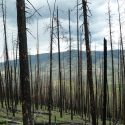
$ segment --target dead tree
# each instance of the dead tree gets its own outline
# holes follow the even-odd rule
[[[86,96],[84,95],[84,89],[83,88],[84,88],[84,85],[83,82],[85,81],[83,80],[83,71],[82,70],[83,69],[83,65],[82,65],[83,61],[82,61],[83,57],[82,56],[84,55],[82,53],[84,52],[82,51],[82,44],[83,44],[82,35],[83,34],[82,29],[80,33],[80,87],[81,87],[81,114],[83,119],[83,110],[84,110],[84,105],[85,104],[83,100],[83,97]],[[84,103],[84,104],[83,103]]]
[[[60,50],[60,31],[59,22],[58,11],[58,7],[57,10],[57,31],[58,45],[58,54],[59,68],[59,75],[60,89],[60,115],[62,118],[62,81],[61,68],[61,63]]]
[[[112,65],[112,83],[113,97],[112,95],[113,100],[112,105],[113,103],[113,124],[114,122],[115,117],[114,119],[115,115],[115,94],[114,89],[115,91],[114,84],[114,64],[113,51],[112,38],[112,30],[111,17],[111,11],[109,5],[108,6],[108,14],[109,18],[108,19],[109,23],[109,27],[110,39],[111,50],[111,54],[112,62],[111,61]]]
[[[31,107],[31,103],[30,88],[29,71],[28,63],[28,59],[27,44],[27,39],[26,26],[26,22],[25,5],[25,0],[16,0],[17,8],[17,21],[18,29],[19,45],[19,54],[20,70],[20,80],[21,92],[22,106],[23,122],[24,125],[32,125]]]
[[[123,122],[125,125],[125,98],[124,100],[125,92],[124,90],[125,88],[124,82],[125,78],[125,62],[124,64],[125,61],[124,56],[124,52],[123,37],[122,29],[121,16],[120,9],[119,0],[117,0],[118,9],[118,13],[119,25],[119,29],[120,43],[120,67],[121,73],[120,71],[121,75],[122,88],[121,92],[122,90],[122,111],[123,111],[121,116],[122,116]]]
[[[77,1],[77,52],[78,62],[77,67],[78,65],[77,71],[78,69],[77,73],[78,71],[77,75],[78,73],[78,106],[79,110],[78,108],[80,114],[81,110],[80,108],[81,108],[80,102],[81,104],[80,98],[81,100],[80,95],[80,52],[79,47],[80,49],[79,40],[79,15],[78,4],[78,0]]]
[[[3,87],[4,89],[3,84],[3,80],[2,75],[0,70],[0,95],[1,107],[4,108],[4,90]]]
[[[103,125],[106,125],[106,112],[107,98],[107,41],[104,37],[104,85],[103,89],[104,87],[103,94]]]
[[[9,98],[10,100],[9,96],[10,97],[9,93],[10,95],[9,88],[9,59],[8,50],[7,37],[6,22],[6,0],[4,4],[4,1],[2,0],[2,15],[3,21],[4,35],[4,42],[5,46],[4,51],[5,55],[4,60],[5,58],[4,66],[5,70],[4,68],[5,72],[5,93],[6,99],[5,97],[5,102],[7,113],[8,116],[8,109],[10,105],[10,101]]]
[[[73,110],[72,97],[72,75],[71,72],[72,74],[71,63],[71,55],[72,57],[71,52],[71,44],[72,46],[71,41],[71,26],[70,22],[71,24],[70,19],[70,10],[68,11],[69,19],[69,43],[70,41],[69,50],[69,63],[70,77],[70,102],[71,116],[71,120],[73,120]]]
[[[96,125],[96,108],[94,96],[93,82],[92,69],[92,63],[91,52],[89,42],[90,42],[89,33],[88,24],[87,9],[87,4],[86,0],[82,0],[83,13],[84,19],[84,24],[85,38],[86,49],[87,63],[87,81],[89,85],[90,95],[90,101],[91,109],[92,123],[94,125]]]
[[[51,21],[52,21],[51,23],[50,21],[50,75],[49,88],[49,93],[48,91],[49,97],[48,107],[49,113],[49,124],[51,125],[51,117],[52,103],[52,70],[53,62],[52,64],[53,54],[52,56],[53,50],[52,52],[53,48],[52,50],[53,44],[53,29],[54,27],[53,26],[53,17]]]
[[[38,22],[38,18],[37,21],[37,47],[36,45],[37,51],[37,58],[36,71],[37,69],[36,73],[37,73],[36,77],[35,90],[35,107],[37,111],[39,107],[39,88],[40,78],[40,74],[39,67],[40,69],[39,63],[39,59],[40,61],[39,56],[39,35]]]

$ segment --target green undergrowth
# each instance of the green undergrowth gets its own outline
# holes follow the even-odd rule
[[[0,109],[0,125],[2,124],[3,125],[12,125],[8,123],[12,121],[16,122],[20,123],[18,124],[21,125],[22,123],[22,117],[21,106],[18,106],[18,110],[15,114],[15,116],[14,118],[12,112],[8,112],[8,115],[6,109],[4,108]],[[73,120],[71,120],[71,117],[70,112],[64,113],[63,112],[63,116],[61,119],[60,114],[60,113],[58,109],[59,108],[54,108],[51,114],[52,122],[61,123],[67,122],[65,123],[71,122],[76,123],[83,122],[83,121],[81,117],[82,116],[76,115],[73,116]],[[48,122],[49,117],[47,109],[43,106],[43,108],[37,111],[36,110],[33,116],[34,122],[35,123],[44,123]]]
[[[21,106],[18,106],[18,110],[15,115],[15,117],[13,117],[13,115],[10,111],[7,116],[7,113],[5,108],[1,109],[0,110],[0,125],[23,125],[22,121],[22,117]],[[55,108],[53,109],[51,115],[52,113],[51,119],[52,117],[52,122],[57,123],[85,123],[85,115],[83,119],[80,115],[77,115],[77,114],[73,116],[73,120],[71,120],[71,117],[70,112],[64,113],[63,111],[63,116],[61,119],[60,114],[60,113],[58,108]],[[43,106],[42,111],[40,108],[37,112],[36,110],[33,116],[34,122],[35,123],[43,123],[43,124],[48,122],[49,117],[47,109],[48,108]],[[102,120],[99,119],[98,121],[99,125],[103,124],[102,123]],[[86,123],[90,123],[91,119],[89,121],[88,118],[86,118]],[[113,124],[112,123],[111,124],[108,120],[107,123],[107,125]],[[14,122],[19,124],[13,124],[10,122]],[[116,125],[122,125],[121,123],[117,123]]]

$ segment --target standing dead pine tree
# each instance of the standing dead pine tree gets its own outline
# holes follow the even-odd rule
[[[71,54],[71,48],[72,44],[71,41],[72,43],[71,38],[71,24],[70,20],[71,22],[70,18],[71,20],[70,10],[68,11],[69,21],[69,43],[70,41],[69,50],[69,54],[70,58],[69,56],[70,60],[69,58],[69,63],[70,77],[70,101],[71,115],[71,120],[73,120],[73,110],[72,97],[72,71],[71,60],[72,62],[71,58],[72,54],[71,56],[72,52]]]
[[[125,65],[124,50],[123,36],[122,29],[121,16],[120,9],[120,5],[119,0],[117,0],[118,12],[119,27],[119,31],[120,41],[120,71],[121,69],[120,73],[121,79],[122,85],[121,83],[122,91],[121,89],[122,93],[121,91],[122,95],[122,108],[121,106],[122,111],[121,114],[122,112],[121,116],[123,120],[123,124],[125,124],[125,99],[124,98],[125,94],[125,90],[124,92],[125,88],[125,85],[123,84],[125,79]]]
[[[112,92],[113,90],[112,94],[113,102],[112,103],[113,109],[112,113],[113,121],[113,125],[116,123],[114,123],[115,119],[115,87],[114,83],[115,85],[114,71],[114,59],[113,48],[113,44],[112,33],[112,29],[111,16],[111,12],[110,7],[108,2],[108,17],[109,27],[110,39],[111,51],[111,55],[112,63],[111,61],[112,65]]]
[[[106,125],[106,112],[107,98],[107,41],[104,37],[104,91],[103,95],[104,93],[103,98],[103,125]]]
[[[87,63],[87,81],[89,86],[90,92],[90,97],[91,111],[92,121],[92,125],[96,125],[96,108],[94,96],[93,82],[92,69],[92,63],[91,52],[89,42],[89,31],[88,26],[87,11],[87,4],[86,0],[82,0],[83,13],[84,17],[84,25],[85,37],[86,49]]]
[[[10,98],[8,97],[10,97],[9,93],[10,95],[9,90],[9,61],[8,48],[7,39],[7,35],[6,20],[6,0],[4,4],[4,1],[2,0],[2,11],[3,23],[4,33],[4,37],[5,51],[4,49],[5,53],[4,51],[5,55],[5,58],[4,56],[5,60],[4,66],[5,68],[5,80],[6,90],[5,88],[6,95],[5,106],[6,104],[7,116],[8,114],[8,109],[10,105]]]
[[[17,4],[17,19],[18,29],[19,45],[19,52],[20,68],[20,75],[21,91],[22,107],[23,120],[23,124],[26,125],[32,125],[31,108],[31,104],[30,89],[29,72],[28,63],[28,59],[27,44],[27,40],[26,27],[26,23],[25,6],[25,0],[16,0]]]
[[[61,71],[61,62],[60,49],[60,28],[59,23],[59,19],[58,15],[59,17],[58,12],[58,6],[57,8],[57,31],[58,45],[58,54],[59,68],[59,75],[60,89],[60,115],[62,118],[62,81],[61,77],[62,79],[61,74],[62,74]]]

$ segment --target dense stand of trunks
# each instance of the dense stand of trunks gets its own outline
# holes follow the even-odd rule
[[[111,47],[111,82],[107,77],[107,41],[108,40],[104,39],[104,56],[100,56],[99,63],[99,67],[97,67],[97,63],[96,48],[95,51],[95,58],[93,60],[91,54],[90,39],[90,33],[88,25],[89,20],[88,15],[87,3],[86,0],[81,0],[83,19],[83,23],[82,28],[84,29],[84,33],[79,24],[79,8],[80,4],[77,0],[77,26],[76,24],[77,32],[77,52],[76,65],[73,64],[73,60],[72,41],[71,10],[68,10],[68,14],[69,26],[68,30],[69,38],[68,37],[69,45],[69,51],[67,62],[65,52],[61,53],[61,32],[60,34],[61,26],[58,8],[58,6],[56,11],[54,4],[54,10],[52,16],[50,20],[50,52],[49,67],[42,68],[39,56],[39,31],[38,20],[37,23],[37,51],[36,62],[35,67],[32,63],[31,55],[28,60],[27,43],[26,25],[25,4],[25,0],[17,0],[17,16],[18,36],[16,44],[17,45],[13,44],[13,64],[9,60],[7,40],[6,25],[6,4],[2,1],[2,7],[4,34],[4,42],[5,46],[4,51],[5,54],[4,59],[4,63],[1,63],[1,67],[5,67],[0,72],[0,98],[1,108],[5,108],[7,115],[11,111],[14,118],[15,116],[18,105],[22,105],[23,125],[32,125],[34,112],[44,108],[48,111],[49,116],[48,119],[50,125],[52,121],[52,111],[55,109],[60,112],[60,117],[63,117],[63,113],[69,113],[71,116],[71,120],[73,120],[73,116],[77,114],[83,118],[85,122],[88,120],[94,125],[98,125],[101,120],[103,121],[103,125],[106,125],[106,122],[114,125],[119,122],[125,124],[125,98],[124,100],[125,93],[124,88],[125,90],[124,79],[125,74],[124,53],[123,40],[120,9],[119,1],[117,0],[118,5],[119,23],[119,31],[120,40],[118,53],[118,66],[114,68],[114,54],[113,47],[112,32],[111,11],[108,5],[109,33],[109,39]],[[56,71],[53,71],[53,43],[55,39],[58,44],[58,67]],[[86,62],[84,62],[82,51],[82,37],[83,35],[86,47]],[[58,73],[58,79],[54,79],[54,73]],[[17,58],[18,52],[19,47],[19,64]],[[84,63],[86,64],[86,67],[82,67]],[[92,61],[94,60],[94,67]],[[119,72],[115,72],[116,69]],[[66,67],[68,70],[67,72]]]

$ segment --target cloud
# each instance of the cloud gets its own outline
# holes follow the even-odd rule
[[[103,38],[106,37],[108,41],[109,44],[109,39],[108,16],[107,11],[108,13],[107,7],[108,9],[108,0],[91,1],[89,0],[88,3],[89,7],[91,11],[92,15],[89,19],[89,26],[92,37],[92,41],[91,39],[92,44],[91,47],[93,51],[95,47],[95,42],[98,50],[103,50]],[[48,7],[46,0],[37,0],[37,2],[34,0],[30,0],[30,1],[34,6],[37,9],[39,9],[39,13],[43,16],[39,18],[39,32],[40,52],[42,53],[49,52],[49,48],[50,38],[49,31],[46,30],[49,25],[50,21],[50,15]],[[12,48],[12,32],[15,40],[16,38],[17,40],[17,29],[16,16],[17,18],[16,11],[16,0],[8,0],[7,3],[7,34],[9,49],[11,52]],[[59,10],[59,19],[63,27],[66,36],[69,37],[68,32],[68,23],[69,25],[68,16],[68,9],[72,9],[76,4],[76,0],[57,0],[56,7],[58,6]],[[30,33],[28,32],[27,31],[28,39],[28,48],[31,52],[31,54],[35,54],[36,52],[36,39],[35,39],[37,35],[37,17],[39,16],[34,16],[27,24],[27,28],[29,29]],[[113,39],[113,43],[114,49],[115,49],[119,48],[117,47],[119,39],[119,31],[118,18],[117,5],[117,1],[111,0],[110,4],[112,16],[112,28],[113,34],[112,32]],[[76,27],[77,29],[76,18],[76,7],[71,13],[71,23],[72,37],[75,43],[77,39],[77,32]],[[1,26],[0,33],[1,31],[0,38],[1,39],[0,46],[0,55],[2,55],[4,43],[3,34],[2,15],[1,13],[0,22],[0,28]],[[120,10],[122,18],[122,22],[124,22],[123,18],[124,16],[123,12],[124,10],[124,6],[123,6],[125,2],[122,0],[120,2]],[[34,10],[31,5],[27,2],[26,1],[26,6],[31,9],[25,9],[29,12],[33,14]],[[67,45],[68,44],[63,41],[61,43],[61,50],[63,51],[67,49]],[[48,0],[51,6],[52,11],[53,9],[54,0]],[[83,19],[84,18],[80,17],[80,26],[83,22]],[[57,51],[57,45],[54,44],[54,50],[52,51]],[[122,23],[122,28],[124,29],[125,28],[124,23]],[[125,33],[123,30],[123,38]],[[82,13],[81,9],[80,11],[80,15]],[[83,46],[83,51],[85,48],[83,44]],[[109,47],[110,49],[110,44],[109,45],[108,49]],[[80,0],[78,1],[81,2]]]

